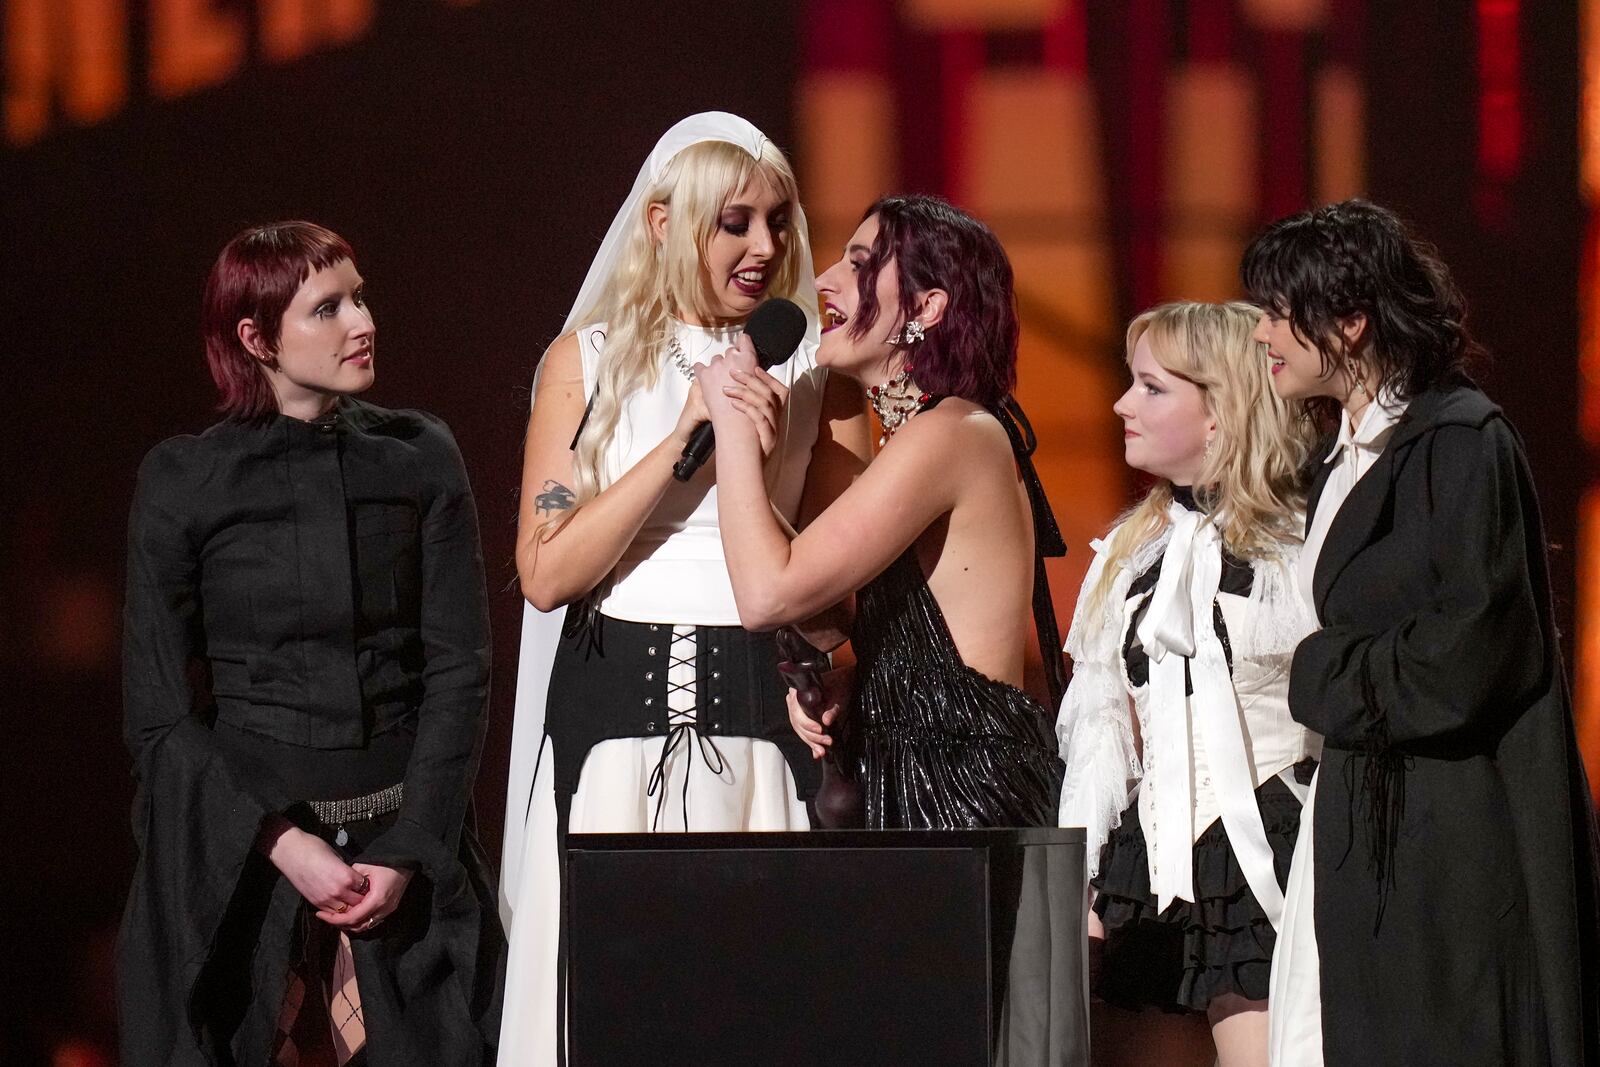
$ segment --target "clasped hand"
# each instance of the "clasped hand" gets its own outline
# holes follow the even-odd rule
[[[706,363],[695,365],[696,380],[700,387],[703,401],[722,445],[728,443],[725,439],[753,429],[757,436],[764,456],[770,455],[779,439],[782,413],[790,392],[782,383],[760,367],[753,344],[747,336],[741,336],[736,344]]]
[[[787,693],[787,705],[791,727],[811,751],[814,759],[821,759],[834,742],[831,729],[844,712],[853,691],[853,667],[843,667],[824,672],[821,676],[822,697],[818,707],[809,710],[801,706],[795,689],[790,688]]]
[[[348,863],[320,837],[301,830],[284,820],[265,830],[258,846],[316,911],[316,917],[332,926],[357,933],[370,930],[398,908],[413,871],[363,863]]]

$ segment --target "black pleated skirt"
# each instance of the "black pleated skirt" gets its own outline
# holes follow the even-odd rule
[[[1266,1000],[1276,933],[1248,885],[1219,818],[1195,841],[1193,863],[1197,901],[1176,900],[1160,914],[1149,881],[1147,849],[1136,802],[1127,810],[1102,851],[1100,873],[1092,883],[1098,894],[1094,909],[1106,929],[1106,940],[1095,992],[1104,1002],[1134,1010],[1154,1006],[1170,1012],[1204,1012],[1213,999],[1230,992],[1251,1000]],[[1301,801],[1274,775],[1255,793],[1280,886],[1286,884],[1300,821]]]

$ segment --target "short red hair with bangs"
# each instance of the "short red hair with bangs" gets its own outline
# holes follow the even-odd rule
[[[258,361],[244,346],[237,333],[240,320],[252,318],[268,351],[277,349],[283,316],[301,284],[315,272],[355,257],[348,242],[328,229],[307,221],[285,221],[250,228],[233,238],[220,253],[207,278],[202,305],[202,329],[208,366],[220,395],[219,410],[238,419],[258,419],[277,412],[277,399]]]

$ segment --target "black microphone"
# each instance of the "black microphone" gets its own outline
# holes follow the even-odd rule
[[[803,310],[796,304],[786,299],[774,298],[759,305],[747,323],[744,334],[752,340],[760,367],[766,370],[789,359],[806,333],[807,323]],[[698,425],[673,470],[674,477],[681,482],[689,481],[710,456],[715,446],[713,425],[708,421]]]

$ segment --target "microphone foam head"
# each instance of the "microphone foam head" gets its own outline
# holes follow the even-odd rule
[[[764,370],[786,361],[798,347],[806,332],[807,322],[803,311],[795,302],[781,298],[772,298],[760,304],[751,316],[745,329],[757,352],[759,362]]]

